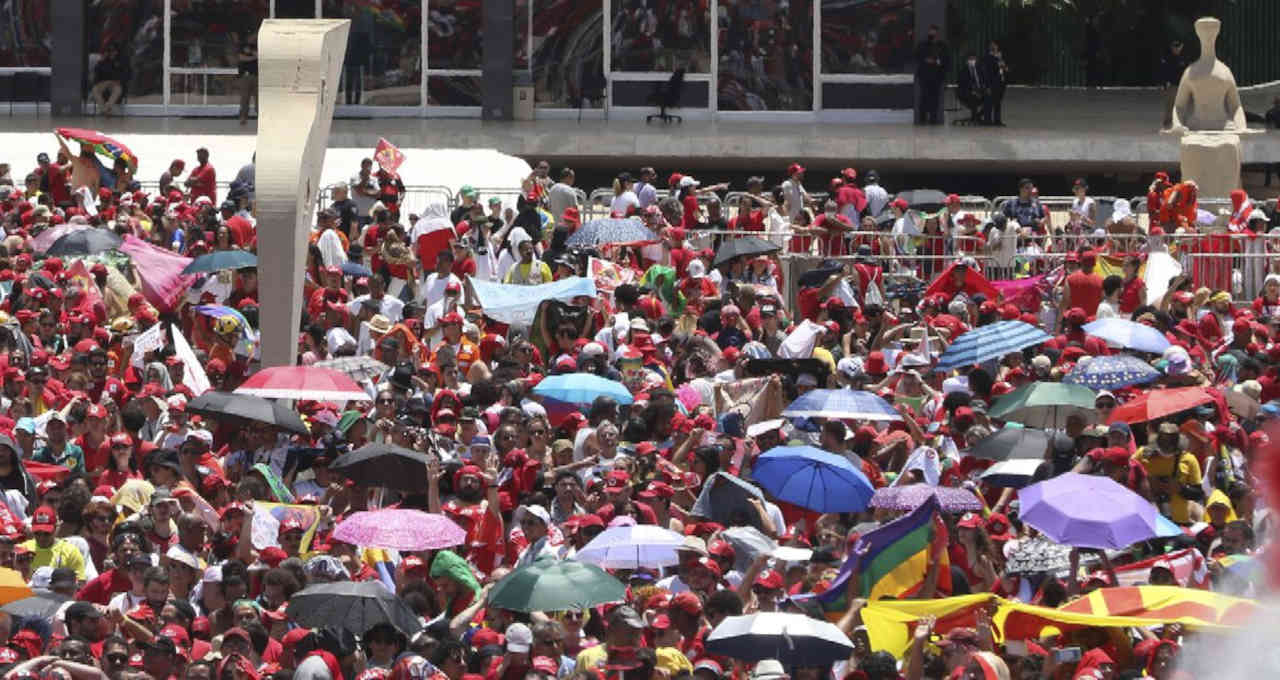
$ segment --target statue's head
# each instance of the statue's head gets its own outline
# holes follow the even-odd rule
[[[1220,31],[1221,23],[1217,18],[1209,17],[1202,17],[1195,22],[1195,30],[1198,37],[1201,42],[1202,48],[1206,46],[1213,46]]]

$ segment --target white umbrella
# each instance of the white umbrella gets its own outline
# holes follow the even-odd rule
[[[778,659],[785,667],[819,667],[847,659],[853,650],[852,642],[841,630],[831,623],[799,614],[770,612],[742,616],[732,616],[727,618],[709,634],[706,640],[706,648],[708,652],[750,662],[770,658]]]
[[[678,564],[679,560],[675,550],[684,543],[684,537],[676,532],[653,525],[633,525],[607,528],[576,553],[576,560],[606,569],[623,569],[656,568]]]

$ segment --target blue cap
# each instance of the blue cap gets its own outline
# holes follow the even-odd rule
[[[475,435],[472,439],[469,445],[471,447],[480,446],[492,448],[491,438],[487,435]]]
[[[30,417],[23,417],[17,421],[14,427],[14,431],[23,431],[32,434],[36,434],[36,425],[34,419]]]
[[[1131,435],[1131,430],[1127,423],[1123,422],[1115,422],[1110,425],[1109,432],[1121,432],[1127,435]]]

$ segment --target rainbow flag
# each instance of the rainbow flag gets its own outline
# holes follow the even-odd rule
[[[871,600],[905,597],[914,594],[923,584],[929,565],[929,558],[934,545],[947,542],[947,532],[938,515],[941,509],[937,498],[931,496],[928,501],[909,513],[860,537],[829,588],[815,598],[828,617],[842,615],[848,606],[849,578],[857,578],[857,596]],[[940,594],[950,593],[950,573],[948,555],[944,549],[938,568],[938,589]]]

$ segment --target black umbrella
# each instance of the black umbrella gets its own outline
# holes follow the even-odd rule
[[[1019,458],[1043,459],[1052,434],[1044,430],[1029,428],[1006,427],[985,437],[969,448],[968,453],[979,458],[1000,461]]]
[[[186,410],[215,418],[232,417],[274,425],[283,429],[300,434],[309,434],[306,426],[297,413],[275,401],[249,395],[215,391],[208,391],[188,403]]]
[[[118,249],[123,243],[122,238],[109,230],[98,228],[80,230],[66,234],[53,243],[45,253],[49,256],[81,256],[97,254],[105,251]]]
[[[388,623],[410,637],[422,629],[419,619],[407,605],[377,580],[355,582],[347,581],[314,585],[295,593],[290,600],[286,612],[289,617],[304,627],[337,627],[361,636],[378,623]]]
[[[331,463],[330,468],[357,483],[368,486],[379,486],[409,492],[423,492],[426,487],[428,458],[424,453],[384,443],[369,443],[359,449],[343,454]]]
[[[833,260],[823,260],[816,268],[805,272],[798,277],[797,284],[800,288],[821,286],[831,275],[841,272],[843,267],[839,261]]]
[[[926,189],[916,189],[899,193],[896,198],[906,200],[910,209],[925,212],[935,212],[944,207],[947,194],[938,190]]]
[[[3,606],[0,610],[17,618],[51,620],[57,612],[70,598],[51,591],[43,591],[37,590],[35,595],[11,602]]]
[[[713,262],[713,266],[718,266],[738,257],[746,257],[775,252],[781,249],[778,245],[770,241],[756,237],[743,237],[725,241],[718,249]]]

